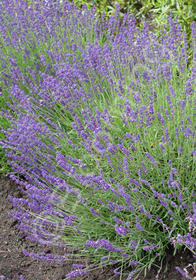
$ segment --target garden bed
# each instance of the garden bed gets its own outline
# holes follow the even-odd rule
[[[169,279],[173,280],[186,279],[175,268],[184,268],[190,265],[189,275],[194,277],[196,273],[193,269],[194,259],[186,247],[194,251],[194,245],[184,233],[194,234],[195,210],[195,161],[196,152],[191,139],[195,135],[191,125],[195,123],[192,92],[196,92],[192,83],[195,79],[193,67],[190,73],[173,59],[173,53],[182,34],[174,36],[174,23],[170,17],[172,37],[165,38],[165,47],[156,42],[151,44],[147,39],[148,27],[144,26],[143,35],[134,37],[133,26],[128,30],[126,24],[107,31],[103,24],[102,34],[98,28],[94,34],[89,23],[92,16],[85,11],[89,18],[80,13],[82,21],[89,25],[89,32],[78,31],[76,14],[72,23],[77,32],[70,35],[70,24],[64,35],[74,36],[66,47],[66,59],[59,50],[55,58],[58,65],[54,63],[54,72],[51,68],[54,54],[47,51],[41,38],[43,51],[40,56],[31,49],[26,49],[22,59],[29,66],[15,69],[16,65],[21,65],[21,60],[16,61],[9,57],[11,72],[10,76],[3,70],[4,77],[14,83],[8,90],[20,103],[21,114],[13,105],[9,107],[19,113],[11,132],[7,133],[7,140],[1,141],[2,148],[6,148],[15,174],[19,174],[23,182],[20,189],[17,181],[12,181],[13,177],[0,176],[0,203],[1,207],[0,250],[0,279],[41,280],[63,280],[67,277],[82,274],[74,279],[84,279],[129,280],[137,264],[140,269],[149,267],[147,275],[140,274],[137,280]],[[26,74],[32,71],[33,83],[37,81],[37,73],[44,78],[40,82],[39,93],[27,76],[25,85],[26,91],[35,96],[32,107],[19,87],[18,77],[20,69],[22,75],[23,68]],[[75,248],[82,248],[78,253],[82,255],[79,261],[74,254],[71,261],[64,260],[58,264],[32,257],[44,253],[50,258],[54,255],[62,256],[77,252],[70,249],[71,244]],[[90,263],[84,256],[88,250],[89,258],[99,259],[99,267],[91,271]],[[45,27],[47,35],[52,35],[52,27],[48,21]],[[54,235],[58,236],[58,242],[63,241],[63,249],[56,246]],[[71,274],[73,267],[84,267],[84,263],[89,270],[76,270]],[[29,229],[31,236],[40,243],[33,242],[26,238]],[[4,129],[13,117],[7,113]],[[87,44],[86,52],[82,49],[77,53],[81,44]],[[52,59],[46,64],[45,57],[43,53],[47,54]],[[96,33],[100,45],[93,39]],[[19,38],[12,33],[13,41]],[[58,62],[67,59],[65,65]],[[148,24],[154,16],[149,15]],[[53,246],[45,245],[54,241]],[[109,49],[105,39],[111,44]],[[157,259],[162,259],[162,263],[157,263]],[[27,256],[29,252],[33,252],[31,257]],[[48,46],[52,46],[52,42],[47,42]],[[54,232],[51,224],[56,227]],[[150,48],[154,53],[148,53]],[[19,225],[25,233],[19,230]],[[82,263],[73,265],[76,261]],[[36,24],[32,24],[33,31]],[[93,43],[86,43],[92,39]],[[113,25],[112,20],[108,27]],[[158,50],[153,47],[158,45]]]
[[[1,174],[0,179],[0,222],[0,275],[4,275],[6,280],[19,280],[19,276],[22,274],[25,280],[30,280],[35,279],[35,271],[36,273],[36,280],[61,280],[65,279],[65,275],[73,269],[72,265],[74,262],[67,263],[66,260],[59,264],[56,264],[52,262],[46,262],[26,256],[22,253],[22,249],[28,250],[37,253],[45,252],[47,254],[65,254],[64,250],[60,248],[35,243],[25,239],[25,234],[16,228],[17,222],[9,218],[8,214],[13,208],[8,196],[11,195],[17,198],[26,198],[23,192],[17,188],[17,184],[7,177]],[[165,279],[180,280],[185,280],[186,278],[180,275],[178,271],[174,268],[177,266],[183,268],[194,262],[194,260],[190,252],[185,251],[182,253],[172,257],[172,250],[167,256],[163,264],[163,270],[158,279],[161,280]],[[119,276],[113,276],[113,268],[104,268],[103,270],[97,269],[89,275],[85,275],[74,278],[77,280],[109,280],[110,276],[112,280],[120,280]],[[148,273],[146,277],[142,276],[139,277],[140,280],[155,280],[157,273],[156,269],[152,269]],[[163,272],[167,265],[168,271],[164,273]],[[122,280],[126,280],[125,276]]]

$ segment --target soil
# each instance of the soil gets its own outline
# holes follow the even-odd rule
[[[8,195],[18,198],[26,198],[25,193],[20,190],[15,182],[1,173],[0,178],[0,254],[0,276],[3,275],[5,280],[19,280],[22,274],[25,280],[30,280],[34,279],[39,280],[61,280],[65,279],[65,275],[75,269],[71,266],[74,262],[63,261],[60,265],[50,261],[44,261],[27,256],[23,254],[22,249],[32,252],[37,253],[43,252],[48,253],[62,255],[66,253],[65,249],[35,243],[25,239],[25,234],[19,230],[16,226],[19,223],[10,218],[7,214],[13,209],[12,202],[9,201]],[[180,274],[175,268],[177,266],[183,269],[189,264],[193,264],[194,260],[190,252],[185,250],[174,257],[171,251],[166,257],[163,264],[163,272],[167,266],[168,270],[164,273],[160,273],[159,278],[156,278],[157,270],[153,268],[147,273],[146,277],[142,276],[139,276],[138,280],[156,280],[154,279],[182,280],[187,279]],[[80,280],[108,280],[113,276],[112,280],[127,280],[125,275],[120,279],[120,276],[113,274],[113,270],[117,267],[113,266],[113,267],[95,270],[88,275],[82,275],[73,279]],[[193,268],[190,272],[194,273]]]

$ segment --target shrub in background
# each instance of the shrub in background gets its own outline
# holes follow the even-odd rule
[[[118,265],[113,274],[120,275],[129,268],[128,279],[149,268],[165,256],[168,248],[174,248],[174,254],[186,246],[195,255],[196,244],[195,235],[195,159],[196,155],[195,140],[195,113],[196,109],[195,86],[195,59],[191,68],[187,67],[187,45],[186,36],[169,17],[170,30],[169,34],[162,30],[161,42],[150,32],[146,23],[142,31],[136,29],[133,17],[126,13],[122,23],[118,16],[118,12],[108,20],[95,18],[95,10],[78,11],[71,3],[36,4],[36,10],[27,7],[23,0],[12,14],[13,5],[7,5],[2,0],[1,29],[4,33],[1,39],[2,69],[4,76],[2,84],[2,91],[9,100],[8,110],[2,109],[1,114],[9,120],[11,128],[1,130],[7,139],[0,142],[10,159],[9,163],[12,167],[12,172],[7,174],[20,185],[30,199],[18,199],[10,197],[17,210],[10,213],[10,217],[20,221],[19,228],[27,234],[27,239],[46,244],[73,248],[73,254],[65,256],[39,255],[23,251],[33,257],[54,261],[71,260],[75,256],[74,250],[78,249],[81,253],[74,258],[76,270],[67,275],[66,279],[89,272],[97,266]],[[89,266],[84,267],[83,256],[89,260]],[[194,39],[195,27],[193,23],[191,32]],[[11,27],[15,26],[9,40]],[[25,180],[20,179],[19,174],[24,176]]]

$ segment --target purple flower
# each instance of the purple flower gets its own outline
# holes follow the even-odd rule
[[[129,179],[130,183],[132,183],[140,187],[141,185],[138,181],[132,178]]]
[[[127,232],[127,229],[120,225],[119,227],[116,223],[115,227],[115,231],[120,235],[126,236]]]
[[[166,149],[161,143],[160,146],[160,147],[162,150],[163,151]]]
[[[79,269],[75,270],[67,274],[66,273],[66,277],[75,277],[79,275],[86,274],[88,273],[88,269],[82,270],[83,269]]]
[[[165,123],[164,119],[159,112],[157,112],[157,115],[159,119],[160,120],[162,125],[163,125],[164,127]]]
[[[125,222],[121,220],[116,217],[113,217],[114,220],[120,224],[124,225],[125,223]]]
[[[98,200],[97,200],[100,204],[105,205],[99,198]]]
[[[167,95],[165,95],[165,97],[169,105],[171,104],[171,101],[169,96]]]
[[[151,186],[151,183],[145,180],[141,179],[139,180],[144,184],[148,186]]]
[[[127,258],[129,258],[129,255],[125,253],[122,253],[121,256]]]
[[[176,269],[180,274],[188,279],[191,279],[191,277],[187,275],[186,274],[180,267],[175,267]]]
[[[84,245],[84,246],[89,247],[99,247],[103,246],[106,250],[114,252],[122,252],[122,249],[119,249],[113,246],[112,243],[107,240],[103,238],[101,240],[99,239],[96,241],[95,242],[90,240],[87,240],[85,244]]]
[[[137,269],[133,271],[128,275],[128,276],[127,280],[132,280],[132,276],[136,273],[137,273],[138,270]]]
[[[182,101],[179,101],[180,106],[182,111],[184,111],[185,106],[186,104],[185,105],[185,100],[180,100]]]
[[[133,261],[133,260],[128,263],[132,266],[136,266],[139,262],[137,261]]]
[[[190,125],[192,122],[189,116],[187,116],[187,119]]]
[[[133,246],[131,247],[133,251],[134,249],[135,251],[137,244],[138,246],[138,243],[132,240],[131,239],[130,244]]]
[[[149,173],[148,172],[145,166],[143,160],[141,163],[142,169],[143,169],[145,173]]]
[[[113,274],[120,275],[120,272],[118,272],[118,268],[113,271],[115,273]]]
[[[175,131],[176,139],[178,139],[179,131],[178,133],[178,128],[176,126]]]
[[[145,251],[153,250],[155,248],[152,246],[144,246],[143,249]]]
[[[134,188],[133,187],[132,192],[139,192],[139,188]]]
[[[140,212],[145,214],[149,219],[152,219],[152,217],[150,213],[145,210],[144,210],[142,206],[140,206],[139,209]]]
[[[182,150],[181,146],[180,148],[179,146],[178,149],[182,155],[182,152],[183,154]]]
[[[93,215],[94,216],[99,215],[97,216],[101,216],[100,213],[96,212],[93,207],[90,207],[90,210]]]
[[[179,193],[179,199],[181,204],[184,202],[182,198],[182,193]]]
[[[138,217],[135,217],[136,221],[136,228],[142,231],[144,230],[141,226],[139,222],[139,221]]]
[[[168,206],[166,201],[164,200],[160,200],[160,203],[167,209],[170,207]]]
[[[147,152],[145,153],[146,155],[155,166],[157,167],[157,163],[153,157]]]
[[[171,85],[170,88],[169,86],[170,92],[171,92],[173,97],[176,97],[176,94],[173,89]]]
[[[75,268],[84,268],[84,265],[82,264],[73,264],[71,265]]]

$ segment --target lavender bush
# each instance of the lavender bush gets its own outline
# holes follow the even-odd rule
[[[6,138],[1,140],[0,144],[6,151],[12,171],[7,174],[23,188],[30,199],[18,199],[10,197],[17,210],[10,213],[11,218],[21,221],[19,228],[27,234],[27,238],[34,241],[73,249],[73,254],[63,256],[39,255],[24,251],[24,253],[33,257],[59,262],[65,260],[75,260],[74,271],[67,275],[65,279],[90,272],[97,267],[117,264],[113,272],[121,278],[125,270],[130,269],[126,279],[136,279],[140,273],[161,261],[169,249],[174,248],[174,254],[185,246],[196,256],[196,246],[195,231],[196,226],[195,179],[196,157],[195,124],[196,107],[195,88],[196,65],[194,59],[191,67],[187,68],[187,44],[185,35],[178,24],[168,17],[171,32],[167,35],[163,28],[161,41],[157,40],[156,36],[150,33],[146,23],[141,33],[136,29],[133,17],[127,13],[122,22],[118,17],[118,12],[108,20],[94,18],[95,11],[84,9],[80,12],[69,2],[48,3],[43,1],[32,8],[21,0],[14,10],[12,1],[1,0],[1,51],[2,95],[9,109],[1,108],[2,120],[9,122],[10,128],[2,125],[2,132]],[[195,25],[192,23],[192,38],[195,39]],[[84,257],[90,262],[84,266]],[[76,249],[81,252],[76,254]]]

